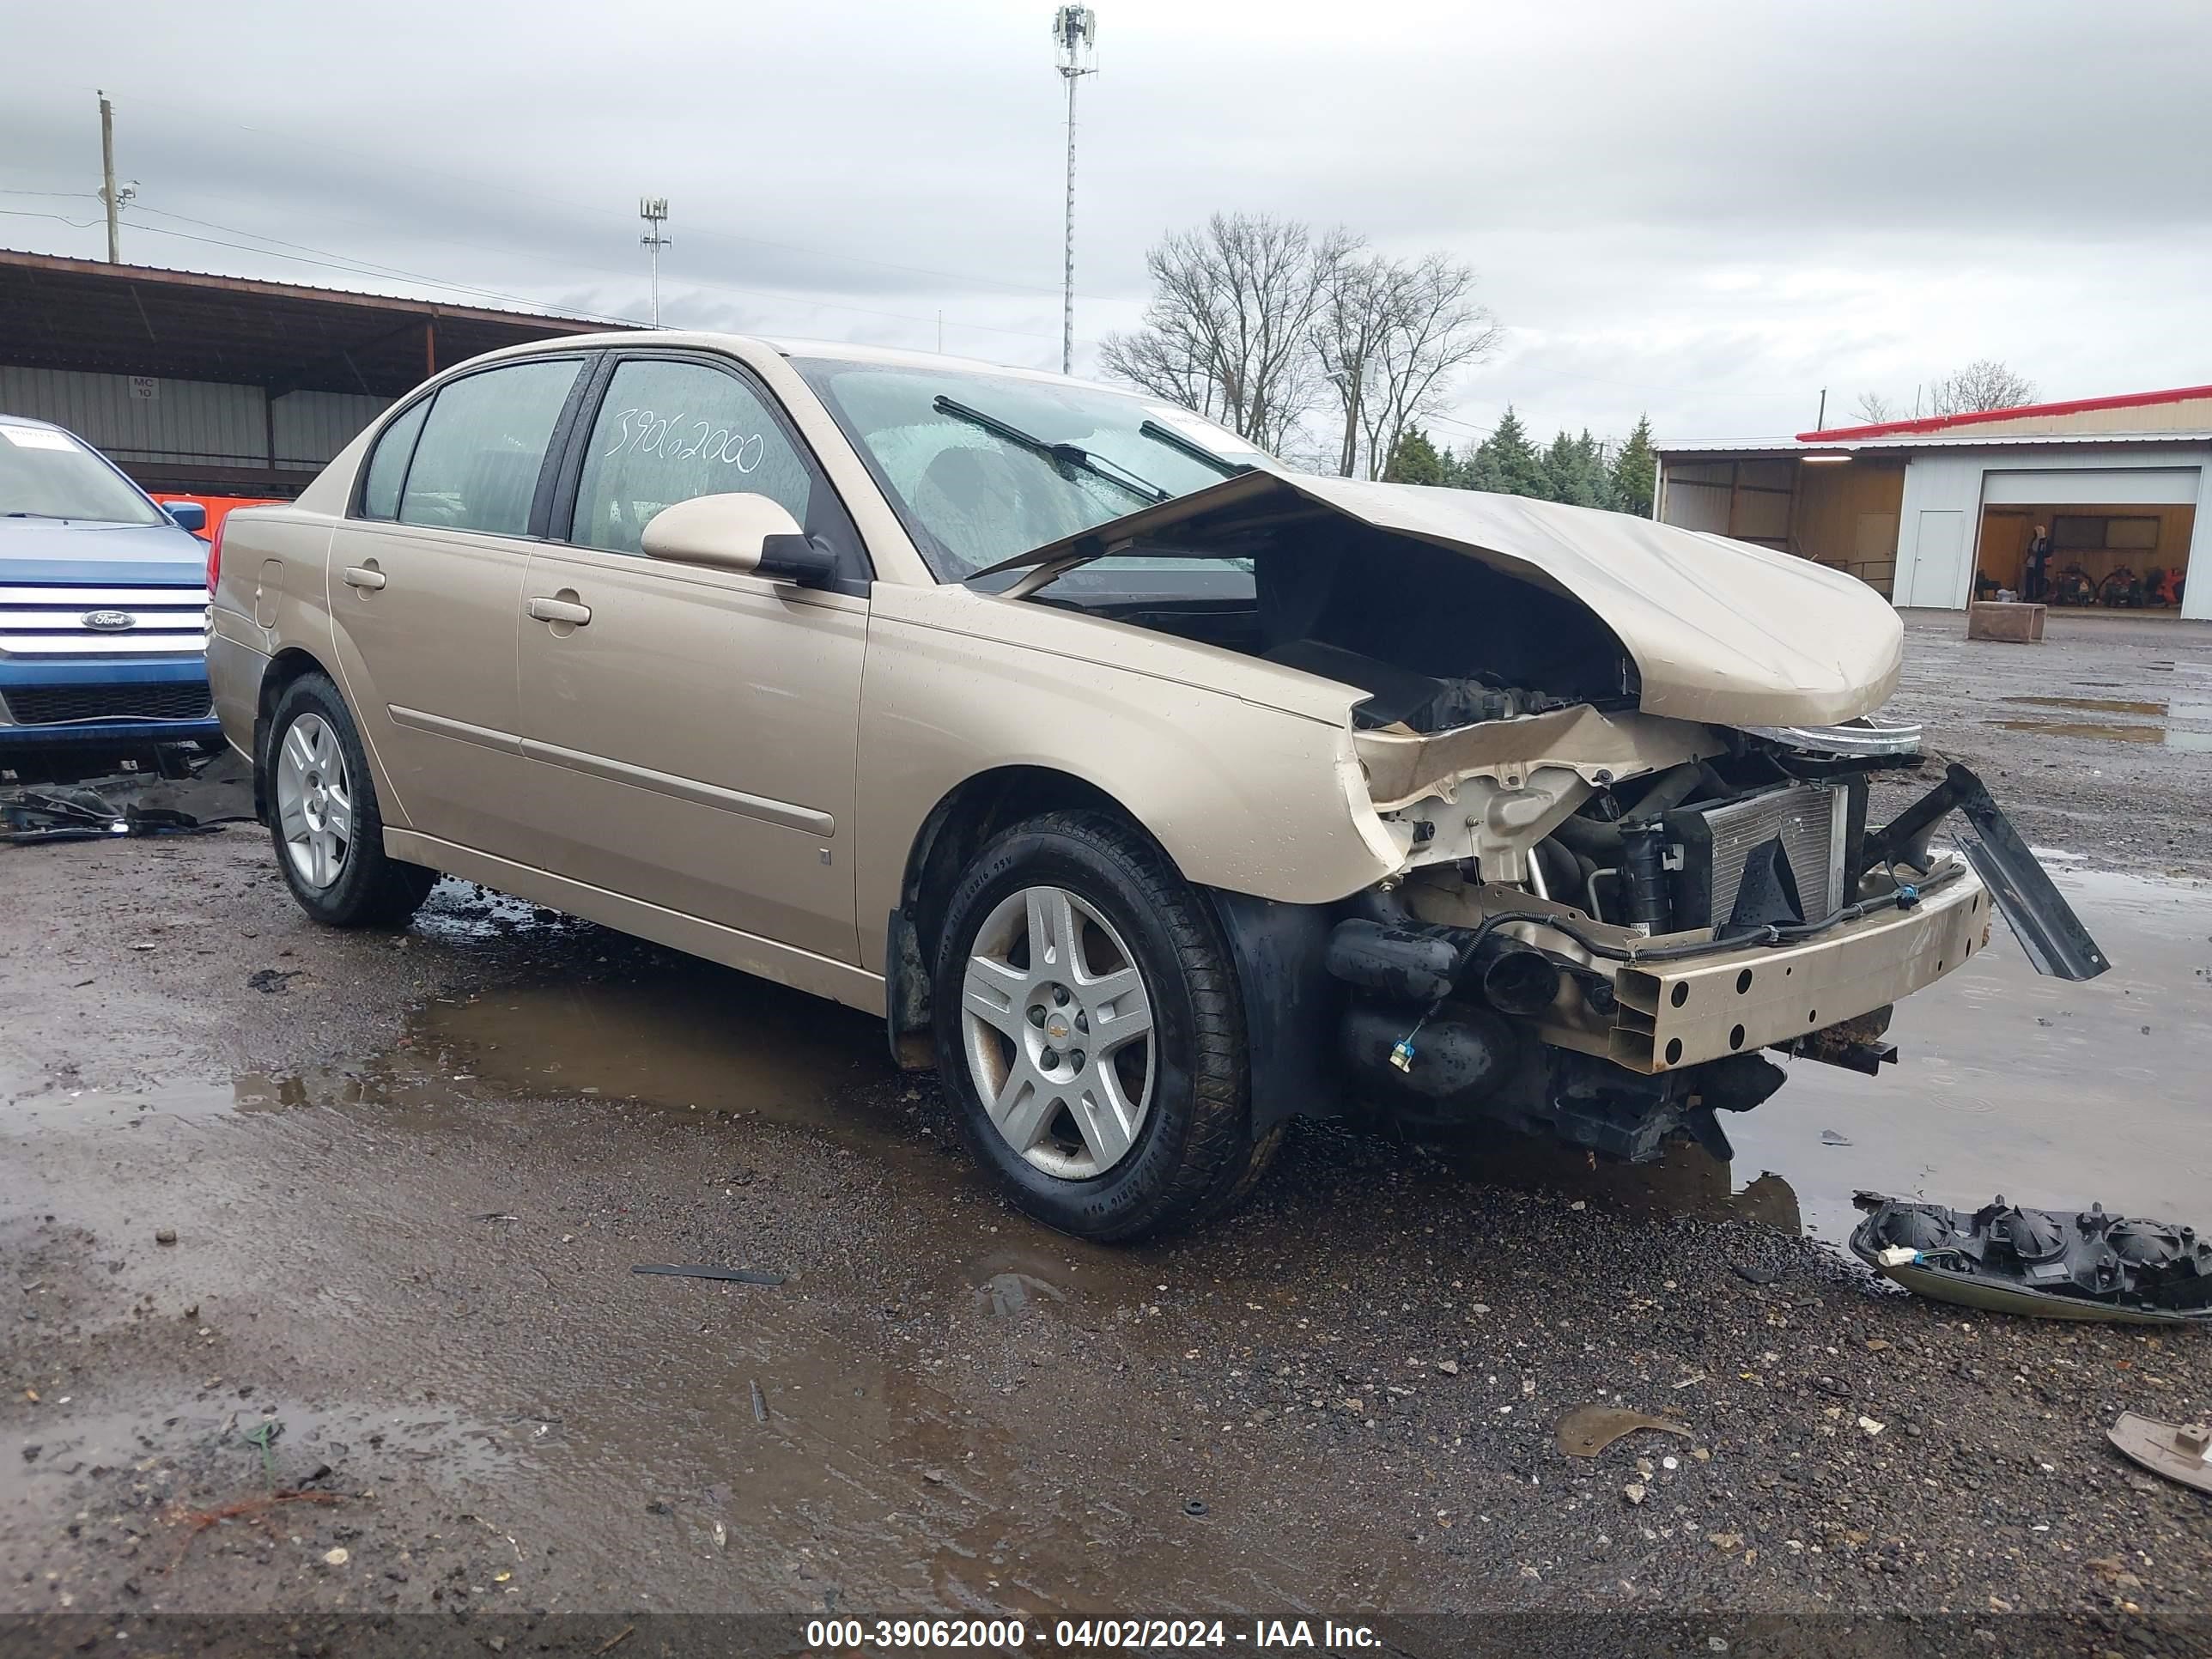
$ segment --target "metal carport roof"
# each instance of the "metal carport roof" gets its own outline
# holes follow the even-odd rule
[[[258,386],[275,394],[308,390],[397,397],[437,369],[502,345],[631,325],[600,318],[553,316],[0,249],[0,364]]]

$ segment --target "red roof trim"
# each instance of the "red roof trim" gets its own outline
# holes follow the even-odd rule
[[[1966,425],[2027,417],[2053,416],[2100,410],[2152,405],[2195,399],[2212,399],[2212,385],[2018,406],[2010,408],[1804,432],[1796,434],[1800,442],[1838,441],[1938,432]]]

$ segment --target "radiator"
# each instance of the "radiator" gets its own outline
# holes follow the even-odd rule
[[[1792,785],[1705,810],[1700,814],[1710,837],[1710,916],[1678,918],[1678,925],[1717,925],[1731,915],[1749,856],[1760,844],[1779,837],[1796,880],[1807,921],[1823,920],[1843,904],[1848,792],[1822,785]]]

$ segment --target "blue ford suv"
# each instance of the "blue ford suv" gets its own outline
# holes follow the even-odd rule
[[[0,766],[23,779],[86,776],[112,769],[117,760],[158,756],[167,744],[220,743],[204,664],[208,618],[207,545],[189,532],[205,526],[205,508],[180,502],[165,511],[94,447],[51,423],[0,414]]]

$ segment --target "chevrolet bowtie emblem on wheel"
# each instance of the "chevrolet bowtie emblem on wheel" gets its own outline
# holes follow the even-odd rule
[[[119,610],[104,609],[86,612],[82,618],[82,623],[86,629],[101,631],[122,631],[135,629],[137,618],[131,613]]]

